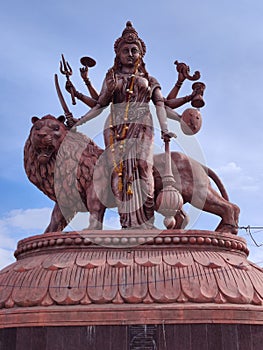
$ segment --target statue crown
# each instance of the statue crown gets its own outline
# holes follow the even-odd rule
[[[115,53],[117,54],[121,46],[125,43],[132,44],[130,43],[135,43],[139,48],[141,52],[142,57],[145,55],[146,51],[146,46],[142,39],[140,38],[139,37],[137,32],[133,26],[131,22],[132,21],[127,21],[126,26],[122,33],[122,36],[115,41],[114,48]]]

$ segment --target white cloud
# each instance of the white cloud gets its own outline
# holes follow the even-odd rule
[[[36,229],[43,230],[48,224],[51,212],[51,208],[43,208],[39,209],[25,209],[27,210],[19,209],[15,209],[11,211],[4,217],[0,221],[2,225],[14,228],[19,228],[23,230],[27,229]]]
[[[255,192],[259,190],[260,188],[260,182],[258,178],[257,179],[258,175],[257,173],[253,173],[254,177],[253,177],[244,170],[238,165],[234,162],[230,162],[226,164],[219,167],[216,171],[219,176],[223,178],[222,179],[227,188],[231,188],[231,190],[237,190],[247,192]]]
[[[218,172],[224,175],[225,174],[230,174],[232,175],[240,173],[242,171],[240,167],[234,162],[230,162],[225,165],[224,165],[219,168],[218,167]]]
[[[0,270],[6,266],[7,266],[15,262],[15,259],[13,255],[14,251],[9,250],[0,248]]]
[[[51,208],[41,208],[39,209],[18,209],[12,210],[4,215],[0,220],[0,240],[1,244],[0,253],[0,269],[14,261],[13,253],[14,253],[18,241],[26,237],[36,234],[42,233],[48,224],[51,211]]]

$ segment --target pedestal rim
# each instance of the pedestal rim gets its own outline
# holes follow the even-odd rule
[[[16,308],[10,309],[0,310],[0,329],[6,328],[25,327],[62,326],[76,326],[119,325],[142,324],[207,324],[211,323],[216,324],[240,324],[263,325],[263,306],[259,307],[254,305],[228,304],[217,305],[192,303],[183,305],[181,304],[173,303],[171,304],[143,304],[133,305],[132,310],[128,304],[118,305],[92,305],[80,306],[76,305],[64,306]]]
[[[203,248],[210,249],[219,248],[234,251],[248,256],[249,252],[245,239],[241,237],[229,233],[206,230],[151,230],[147,231],[141,230],[103,230],[99,231],[85,230],[80,231],[68,232],[55,232],[27,237],[19,241],[14,255],[18,260],[31,255],[48,252],[54,252],[66,248],[68,249],[93,247],[95,249],[99,249],[103,247],[114,249],[123,249],[127,248],[138,249],[143,246],[146,245],[153,249],[163,247],[169,248],[171,247],[195,249]]]

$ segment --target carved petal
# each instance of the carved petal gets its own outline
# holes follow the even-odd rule
[[[222,268],[220,269],[215,269],[214,272],[218,286],[219,289],[223,294],[228,302],[234,302],[234,303],[238,301],[240,297],[240,294],[234,279],[232,272],[229,268]]]
[[[166,265],[162,264],[155,267],[149,268],[148,270],[149,288],[149,292],[153,300],[157,302],[175,302],[179,295],[181,290],[180,283],[177,275],[176,277],[176,270],[179,270]],[[178,274],[179,276],[179,271]]]
[[[180,269],[180,275],[183,295],[187,296],[188,300],[195,302],[205,302],[212,301],[218,293],[218,289],[213,274],[207,269],[198,264],[193,264],[192,266],[183,268]],[[208,282],[210,285],[208,286]]]
[[[129,267],[125,268],[119,270],[119,280],[121,281],[119,289],[120,290],[120,294],[126,302],[137,303],[142,301],[146,296],[148,288],[147,283],[147,279],[146,268],[137,264],[133,267]]]
[[[196,252],[192,252],[192,255],[194,259],[198,264],[211,268],[216,268],[226,266],[226,262],[217,254],[213,252],[197,251]]]
[[[0,306],[4,304],[7,300],[11,294],[14,286],[16,285],[16,281],[18,277],[18,273],[17,273],[13,271],[14,272],[12,272],[8,274],[4,274],[0,275]]]
[[[225,253],[221,253],[221,255],[223,258],[227,263],[240,269],[246,270],[250,270],[251,268],[250,264],[248,262],[245,258],[245,257],[228,253],[227,252]]]
[[[69,288],[70,286],[71,268],[69,267],[70,268],[66,268],[53,271],[51,276],[49,290],[50,293],[50,297],[58,304],[67,304],[67,300]]]
[[[43,268],[51,270],[61,269],[69,267],[73,265],[76,259],[77,253],[71,252],[67,252],[65,253],[60,254],[56,254],[49,256],[47,256],[45,260],[43,262]]]
[[[263,299],[263,282],[262,271],[256,268],[248,272],[248,276],[251,281],[254,288],[262,299]]]
[[[118,279],[117,273],[118,269],[111,269],[107,266],[103,267],[99,267],[96,269],[89,270],[87,290],[88,296],[93,302],[98,303],[103,303],[111,301],[116,296],[118,289]]]
[[[43,271],[41,267],[39,267],[33,270],[30,270],[20,274],[20,287],[16,287],[14,288],[12,296],[15,303],[20,306],[30,306],[39,305],[46,294],[48,290],[50,275],[50,271]]]
[[[253,299],[254,293],[254,289],[249,278],[248,279],[247,272],[243,270],[242,270],[235,268],[237,269],[232,269],[233,273],[233,276],[236,282],[237,287],[240,295],[238,302],[243,303],[250,303]]]
[[[93,268],[99,267],[104,265],[106,261],[106,252],[83,252],[77,256],[76,263],[78,266],[83,267],[88,269]]]
[[[201,299],[195,301],[200,302],[204,302],[213,301],[218,293],[218,288],[214,274],[212,270],[202,266],[203,265],[197,265],[196,268],[196,272],[199,277],[200,285],[200,289]]]
[[[68,297],[68,301],[70,301],[70,303],[79,303],[81,299],[85,298],[86,290],[86,285],[87,275],[87,270],[79,267],[75,265],[71,270],[71,276],[69,284]]]
[[[30,270],[35,268],[41,265],[43,261],[45,258],[45,256],[41,255],[39,256],[37,256],[32,259],[33,258],[27,258],[20,261],[14,267],[14,271],[22,272]]]
[[[125,251],[112,251],[114,252],[109,252],[107,256],[107,263],[111,266],[118,267],[122,267],[129,266],[133,264],[133,255]]]
[[[184,267],[193,264],[193,260],[191,255],[190,253],[186,254],[183,252],[177,252],[172,251],[168,252],[165,252],[163,255],[163,261],[167,264],[176,267]]]
[[[162,261],[162,256],[160,252],[150,251],[152,252],[142,251],[139,251],[135,252],[135,263],[139,265],[148,266],[148,267],[157,265],[161,263]]]

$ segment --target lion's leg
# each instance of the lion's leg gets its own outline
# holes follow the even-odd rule
[[[87,229],[97,230],[101,230],[103,226],[103,220],[106,207],[98,197],[100,197],[100,195],[96,193],[93,187],[91,187],[93,186],[89,187],[86,193],[87,199],[87,206],[88,210],[90,213],[89,225]]]
[[[231,231],[231,233],[236,234],[238,233],[238,222],[240,210],[238,206],[232,203],[228,202],[232,207],[233,216],[234,218],[233,223],[235,224],[228,223],[227,220],[222,219],[218,226],[217,225],[216,231],[222,232],[227,231]]]
[[[236,234],[238,229],[238,223],[239,209],[236,205],[231,203],[223,198],[210,186],[209,186],[204,194],[200,194],[200,196],[196,196],[195,203],[191,203],[198,208],[207,212],[220,216],[222,219],[219,226],[216,229],[216,231],[226,232],[230,232]],[[206,197],[203,195],[206,194]]]
[[[63,215],[57,203],[56,203],[53,209],[51,216],[51,220],[49,224],[44,233],[61,231],[66,227],[68,222],[67,221]]]
[[[95,204],[93,208],[90,212],[90,214],[89,225],[87,229],[92,230],[101,230],[103,226],[103,221],[105,210],[106,208],[103,206],[102,205],[98,206]]]

